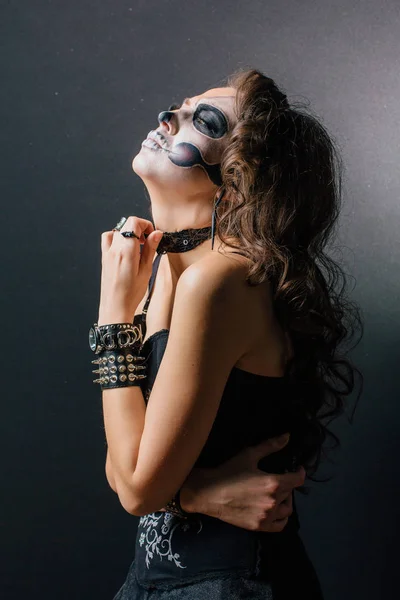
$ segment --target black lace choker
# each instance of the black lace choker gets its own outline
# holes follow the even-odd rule
[[[207,227],[198,229],[187,229],[176,232],[164,232],[161,240],[156,250],[157,254],[188,252],[206,240],[211,238],[211,234],[212,226]]]

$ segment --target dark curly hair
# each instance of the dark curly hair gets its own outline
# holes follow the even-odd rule
[[[317,469],[324,451],[323,444],[329,435],[334,441],[334,447],[340,445],[339,439],[326,425],[345,410],[345,398],[353,392],[357,373],[361,384],[357,402],[362,392],[363,376],[345,355],[360,341],[363,334],[363,326],[359,307],[346,296],[346,272],[324,251],[340,213],[342,182],[342,163],[339,153],[326,129],[317,118],[309,114],[300,106],[290,106],[286,97],[273,80],[256,69],[237,70],[227,80],[227,85],[236,89],[235,108],[237,119],[221,162],[222,186],[225,190],[224,199],[216,210],[216,233],[222,241],[250,260],[247,282],[255,286],[268,279],[272,287],[276,315],[284,331],[289,332],[294,348],[294,355],[287,365],[285,375],[296,384],[296,396],[302,399],[302,463],[310,480]],[[345,343],[353,338],[358,328],[361,336],[351,348],[345,348]]]

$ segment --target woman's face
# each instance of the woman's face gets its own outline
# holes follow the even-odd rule
[[[185,99],[181,105],[171,105],[168,110],[158,114],[158,127],[150,131],[147,138],[142,142],[141,150],[133,159],[132,168],[145,182],[173,189],[177,192],[191,194],[214,192],[220,185],[220,165],[222,153],[227,146],[231,132],[236,122],[234,110],[235,88],[223,87],[211,89],[200,95]]]

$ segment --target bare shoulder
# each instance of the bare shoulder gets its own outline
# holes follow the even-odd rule
[[[265,375],[280,375],[283,349],[287,344],[282,335],[275,313],[271,285],[268,279],[256,286],[250,286],[247,281],[250,264],[250,260],[238,254],[213,252],[191,265],[201,278],[204,285],[210,289],[219,290],[218,296],[222,299],[217,303],[225,308],[230,306],[231,310],[236,314],[242,325],[241,331],[244,338],[245,346],[242,356],[236,366]]]
[[[221,255],[215,256],[218,253],[210,253],[193,263],[184,270],[181,275],[178,282],[178,288],[186,287],[186,289],[194,288],[215,297],[220,294],[230,289],[234,285],[239,283],[239,266],[235,264],[226,257]]]
[[[185,270],[187,277],[201,275],[208,280],[232,282],[234,281],[246,283],[246,277],[250,261],[244,257],[240,255],[232,253],[227,253],[211,252],[191,265]]]
[[[251,311],[259,301],[260,293],[260,286],[249,286],[246,280],[250,264],[249,260],[242,256],[234,253],[225,253],[213,252],[208,254],[188,267],[183,273],[181,277],[183,283],[200,287],[207,293],[211,294],[215,297],[219,297],[224,301],[229,300],[229,304],[236,306],[242,312]]]

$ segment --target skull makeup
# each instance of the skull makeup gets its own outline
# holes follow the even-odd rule
[[[182,105],[172,104],[167,111],[162,111],[158,116],[159,128],[149,132],[148,137],[141,143],[146,150],[159,155],[156,165],[159,176],[163,181],[162,172],[168,169],[164,161],[166,157],[175,167],[188,170],[187,176],[192,172],[195,178],[192,182],[199,181],[199,175],[200,169],[211,183],[218,187],[222,184],[220,169],[221,156],[228,143],[228,136],[234,125],[235,119],[232,100],[234,96],[229,88],[221,88],[217,90],[212,90],[191,99],[185,99]]]
[[[221,180],[219,163],[212,163],[210,159],[215,158],[220,148],[219,144],[203,140],[189,131],[187,135],[187,141],[178,142],[175,146],[173,152],[169,153],[168,158],[176,165],[182,167],[190,167],[199,166],[203,168],[211,180],[216,185],[221,185]],[[229,127],[227,118],[222,110],[213,105],[203,101],[197,104],[196,109],[193,114],[192,121],[193,127],[204,136],[212,140],[218,140],[227,134]],[[158,119],[160,123],[165,122],[169,123],[173,117],[173,111],[182,108],[178,105],[171,105],[168,110],[160,113]]]

